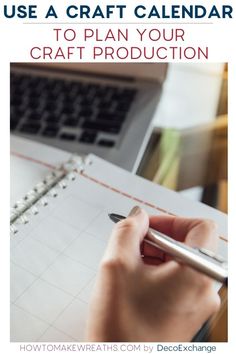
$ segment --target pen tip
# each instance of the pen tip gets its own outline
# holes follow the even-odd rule
[[[113,221],[114,221],[114,215],[116,214],[112,213],[108,213],[108,217]]]
[[[109,218],[114,222],[116,223],[120,221],[121,220],[125,219],[125,217],[114,213],[108,213]]]

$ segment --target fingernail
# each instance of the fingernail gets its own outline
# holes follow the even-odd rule
[[[137,215],[141,212],[141,208],[138,206],[134,206],[136,207],[133,207],[129,214],[129,216],[133,216]]]

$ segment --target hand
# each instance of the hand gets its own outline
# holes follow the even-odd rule
[[[220,299],[213,286],[213,280],[183,264],[179,264],[161,251],[143,242],[149,226],[191,246],[202,247],[215,250],[217,243],[216,228],[214,223],[208,220],[182,218],[171,216],[153,216],[149,218],[145,211],[135,206],[129,217],[115,225],[99,270],[95,287],[91,301],[87,329],[87,341],[129,341],[149,341],[190,341],[207,319],[219,309]]]

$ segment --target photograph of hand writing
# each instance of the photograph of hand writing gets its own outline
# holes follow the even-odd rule
[[[110,64],[64,63],[12,63],[10,81],[11,88],[10,151],[11,176],[10,245],[10,342],[84,342],[144,342],[227,342],[227,286],[228,282],[227,255],[227,63],[121,63]]]
[[[153,216],[149,219],[147,213],[138,207],[134,207],[127,219],[118,223],[113,231],[99,270],[95,288],[93,292],[89,317],[87,336],[88,341],[109,341],[114,342],[118,341],[153,342],[190,341],[207,320],[220,308],[220,298],[214,286],[213,280],[189,267],[167,258],[165,253],[148,244],[143,243],[149,224],[154,228],[192,247],[203,247],[215,252],[217,246],[216,225],[210,220],[179,218],[171,216]]]

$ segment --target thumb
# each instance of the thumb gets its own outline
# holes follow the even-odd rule
[[[149,225],[149,219],[147,213],[142,209],[136,206],[131,211],[127,218],[117,223],[114,228],[111,235],[105,255],[105,258],[116,260],[120,260],[124,264],[132,264],[136,263],[140,261],[140,245],[143,239],[147,232]]]

